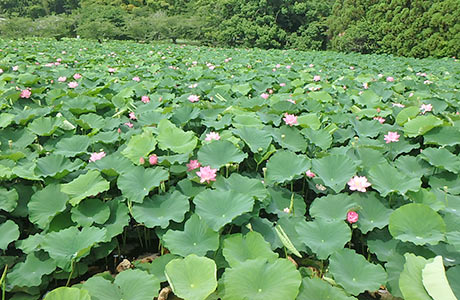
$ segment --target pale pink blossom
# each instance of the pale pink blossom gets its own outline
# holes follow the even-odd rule
[[[429,80],[425,80],[424,83],[425,84],[432,84],[433,82]]]
[[[433,108],[431,104],[422,104],[420,108],[422,114],[426,114],[424,113],[432,111],[432,107]]]
[[[367,82],[365,82],[364,81],[363,86],[364,89],[368,89],[369,87]]]
[[[269,98],[269,94],[267,93],[263,93],[260,95],[264,100],[265,98],[265,100]]]
[[[12,69],[14,71],[18,71],[19,66],[18,68],[18,66],[13,66]]]
[[[90,162],[94,162],[101,159],[106,156],[106,153],[103,151],[99,152],[96,152],[92,153],[90,158],[89,161]]]
[[[67,78],[63,76],[58,78],[58,82],[64,82],[68,79]]]
[[[398,103],[392,103],[392,106],[395,107],[404,108],[405,106],[405,105]]]
[[[135,77],[133,77],[132,80],[138,82],[140,82],[140,78],[137,76]]]
[[[219,133],[211,131],[208,135],[207,133],[206,136],[205,141],[220,140],[220,136]]]
[[[354,70],[354,67],[352,66],[349,67],[350,70]]]
[[[291,102],[289,103],[297,104],[295,103],[297,102],[292,99],[287,99],[286,101]]]
[[[134,125],[130,122],[126,122],[123,124],[130,128],[133,128]]]
[[[0,74],[2,74],[4,72],[3,69],[0,68]]]
[[[286,83],[281,83],[279,84],[281,88],[282,87],[286,86]]]
[[[394,78],[390,76],[389,75],[386,79],[387,82],[394,82]]]
[[[140,157],[139,160],[139,164],[141,164],[141,165],[145,163],[145,159],[142,157]]]
[[[111,73],[117,72],[116,71],[116,69],[114,68],[108,68],[108,72]]]
[[[349,211],[347,214],[347,221],[351,224],[356,223],[358,221],[359,217],[359,215],[354,211]]]
[[[194,103],[192,102],[196,102],[200,100],[200,96],[196,95],[191,95],[187,98],[190,102]]]
[[[198,84],[196,83],[190,85],[187,87],[192,88],[196,88]]]
[[[190,160],[190,161],[187,165],[186,163],[187,169],[187,171],[190,171],[198,168],[202,165],[197,161],[199,160]]]
[[[276,64],[275,66],[276,68],[280,68],[281,66],[281,64]]]
[[[157,155],[154,154],[149,156],[149,161],[150,165],[156,165],[158,163],[158,159]]]
[[[385,122],[385,118],[378,116],[379,117],[374,117],[373,119],[378,121],[379,123],[383,124]]]
[[[314,67],[314,64],[309,64],[309,67],[312,68]]]
[[[297,116],[296,116],[292,114],[285,113],[285,117],[282,119],[285,121],[286,125],[293,126],[291,125],[296,125],[298,124],[297,120]]]
[[[130,112],[129,114],[129,118],[132,120],[136,120],[137,119],[134,113],[135,112]]]
[[[314,80],[316,82],[321,80],[321,77],[319,75],[315,75],[313,78],[313,82]]]
[[[23,98],[30,98],[31,94],[31,91],[27,89],[25,89],[21,91],[20,97]]]
[[[350,179],[351,180],[347,183],[349,186],[350,190],[355,191],[355,190],[361,192],[366,192],[366,188],[372,185],[370,184],[365,176],[354,176],[354,177]]]
[[[400,135],[396,132],[393,132],[389,131],[387,135],[384,135],[384,139],[387,144],[393,142],[398,142],[399,140]]]
[[[200,171],[195,173],[200,177],[200,183],[204,183],[205,182],[210,183],[210,181],[215,181],[217,169],[213,169],[209,166],[205,166],[207,167],[200,167]]]
[[[78,87],[78,83],[76,82],[69,82],[68,85],[69,88],[74,88]]]
[[[316,174],[311,171],[312,170],[307,170],[305,174],[306,174],[307,177],[312,178],[316,177]]]
[[[287,69],[291,69],[291,65],[287,65],[286,68]]]
[[[145,103],[149,103],[150,102],[150,98],[147,96],[142,96],[141,99],[142,102]]]
[[[283,212],[288,213],[290,213],[290,209],[287,207],[283,209]]]
[[[215,68],[215,66],[214,65],[210,65],[208,68],[211,70],[214,70]]]
[[[412,97],[414,94],[412,91],[408,96],[408,97]]]
[[[82,75],[78,73],[77,73],[73,75],[73,78],[76,80],[80,79],[81,77],[82,79]]]

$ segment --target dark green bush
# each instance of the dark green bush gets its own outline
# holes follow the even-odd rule
[[[0,21],[0,33],[2,37],[11,38],[22,38],[34,35],[34,23],[32,19],[24,17],[13,17]]]

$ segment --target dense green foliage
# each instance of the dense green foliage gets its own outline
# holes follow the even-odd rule
[[[170,286],[175,295],[186,300],[307,300],[311,299],[360,300],[375,296],[394,300],[392,296],[413,300],[456,300],[460,298],[460,209],[460,64],[452,58],[422,60],[384,56],[311,51],[243,49],[223,49],[174,45],[150,45],[121,41],[102,43],[78,39],[30,41],[0,41],[0,274],[0,288],[9,299],[152,300],[164,286]],[[124,257],[125,270],[115,268]]]
[[[458,56],[460,52],[460,2],[456,0],[418,0],[414,1],[396,0],[253,0],[220,0],[214,1],[196,0],[9,0],[0,0],[0,13],[12,19],[0,22],[0,33],[5,37],[43,36],[60,38],[64,36],[97,39],[132,39],[140,41],[165,40],[193,40],[206,45],[268,48],[309,50],[321,50],[330,49],[348,52],[373,53],[383,53],[415,57],[435,57]]]

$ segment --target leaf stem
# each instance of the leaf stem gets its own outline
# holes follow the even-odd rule
[[[66,287],[70,286],[69,285],[74,272],[75,266],[75,261],[76,260],[72,259],[71,264],[71,271],[66,284]]]

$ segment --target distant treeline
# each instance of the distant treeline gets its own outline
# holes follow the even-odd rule
[[[460,52],[460,0],[212,0],[8,0],[0,0],[0,32],[1,36],[9,38],[20,38],[30,36],[38,36],[59,38],[76,36],[95,39],[132,39],[141,41],[164,40],[193,40],[205,45],[248,47],[309,50],[322,50],[329,49],[347,52],[382,53],[415,57],[427,57],[458,56]]]

